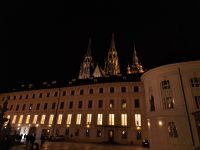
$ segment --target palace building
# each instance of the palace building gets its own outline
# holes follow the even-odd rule
[[[111,44],[105,62],[103,69],[99,65],[95,63],[92,57],[91,40],[89,42],[87,50],[82,63],[81,63],[78,77],[65,84],[60,84],[55,81],[50,83],[44,82],[39,86],[31,84],[25,85],[20,89],[4,93],[0,93],[0,103],[8,102],[8,110],[4,115],[10,120],[4,124],[5,128],[9,124],[17,133],[23,135],[34,134],[38,140],[42,134],[50,137],[63,136],[66,140],[101,143],[105,142],[125,144],[141,145],[142,139],[148,139],[150,142],[150,149],[154,150],[159,149],[170,150],[174,149],[191,150],[200,146],[200,61],[183,62],[161,66],[145,72],[137,56],[135,45],[133,51],[132,65],[128,65],[126,74],[120,73],[120,65],[116,48],[113,34],[111,40]]]

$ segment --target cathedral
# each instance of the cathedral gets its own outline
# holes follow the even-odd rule
[[[3,116],[9,119],[4,124],[3,130],[9,125],[13,128],[13,134],[27,135],[31,134],[36,136],[39,140],[42,134],[50,138],[63,137],[67,141],[75,141],[101,143],[110,143],[138,145],[141,146],[144,139],[148,139],[150,143],[150,150],[192,150],[200,147],[200,61],[195,61],[183,62],[165,65],[144,71],[141,61],[139,60],[135,46],[134,46],[131,64],[128,64],[127,69],[125,74],[120,72],[120,64],[115,43],[114,34],[112,34],[110,44],[105,61],[105,66],[98,65],[93,59],[91,45],[93,40],[89,39],[88,47],[81,64],[78,77],[63,85],[59,85],[55,80],[50,83],[44,82],[40,86],[28,85],[23,85],[22,89],[0,93],[0,104],[8,103],[7,110]]]

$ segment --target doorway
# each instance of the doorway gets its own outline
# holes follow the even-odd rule
[[[108,142],[114,142],[114,130],[109,130],[108,133]]]

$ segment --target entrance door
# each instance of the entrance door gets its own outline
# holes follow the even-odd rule
[[[114,130],[109,130],[108,133],[108,142],[114,142]]]

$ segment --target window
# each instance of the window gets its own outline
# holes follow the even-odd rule
[[[54,115],[52,113],[49,118],[49,125],[52,125],[53,123]]]
[[[103,100],[99,100],[98,103],[98,108],[103,108]]]
[[[63,96],[66,96],[66,91],[63,91]]]
[[[26,106],[26,104],[24,104],[22,108],[22,111],[24,111]]]
[[[92,108],[92,100],[89,100],[88,103],[88,108]]]
[[[73,89],[71,92],[71,95],[74,95],[75,93],[75,91]]]
[[[93,94],[93,89],[90,89],[89,93],[92,94]]]
[[[126,87],[121,87],[121,92],[126,92]]]
[[[79,101],[78,106],[78,108],[82,108],[82,101]]]
[[[83,95],[84,94],[84,90],[80,90],[80,95]]]
[[[26,124],[29,124],[30,120],[30,115],[27,115],[26,120]]]
[[[48,103],[45,103],[44,106],[44,110],[46,110],[47,109]]]
[[[28,99],[28,93],[26,96],[26,99]]]
[[[114,108],[114,100],[110,100],[109,103],[109,108]]]
[[[136,134],[136,138],[137,140],[141,140],[142,138],[142,134],[139,130]]]
[[[78,128],[75,133],[75,136],[79,136],[79,134],[80,130]]]
[[[179,137],[178,136],[178,134],[176,126],[174,122],[168,122],[168,128],[169,136],[173,138]]]
[[[22,95],[21,94],[19,99],[22,99]]]
[[[102,132],[99,130],[97,130],[97,137],[101,137],[102,136]]]
[[[39,110],[40,107],[40,103],[38,103],[36,107],[36,110]]]
[[[58,92],[55,92],[54,95],[54,97],[57,97],[58,96]]]
[[[126,108],[127,104],[126,105],[126,100],[124,98],[121,102],[121,108],[124,109]]]
[[[102,125],[103,123],[103,114],[98,114],[97,119],[97,125]]]
[[[99,93],[103,93],[103,88],[100,88],[99,91]]]
[[[50,95],[50,93],[47,93],[47,97],[51,96]]]
[[[134,92],[139,92],[139,87],[138,86],[134,86]]]
[[[86,136],[89,136],[89,129],[86,129]]]
[[[32,96],[33,100],[35,98],[35,94],[33,94]]]
[[[194,96],[195,102],[196,104],[196,108],[199,109],[200,107],[200,96]]]
[[[42,93],[40,93],[39,98],[42,98]]]
[[[65,133],[66,136],[69,135],[69,129],[67,129],[66,128]]]
[[[77,114],[76,123],[78,125],[82,124],[81,123],[81,114]]]
[[[61,102],[60,107],[60,109],[63,109],[64,107],[64,102]]]
[[[139,99],[135,99],[134,102],[135,109],[136,108],[140,108],[140,103]]]
[[[19,109],[19,105],[16,106],[16,111],[20,110]]]
[[[72,109],[73,105],[73,101],[70,101],[69,105],[69,109]]]
[[[55,109],[56,105],[55,101],[52,105],[52,109]]]
[[[62,116],[64,115],[60,114],[58,116],[57,124],[61,124],[62,122]]]
[[[127,139],[127,131],[123,130],[121,133],[122,139]]]
[[[192,87],[200,87],[200,77],[195,77],[190,79],[190,83]]]
[[[113,114],[109,114],[109,123],[107,124],[112,125],[114,125],[114,121],[115,115]]]
[[[141,126],[141,114],[135,114],[135,125],[137,126]]]
[[[110,93],[114,93],[114,87],[111,87],[110,89]]]
[[[14,96],[13,100],[16,100],[16,96]]]
[[[29,106],[29,110],[32,110],[33,104],[30,104]]]
[[[127,114],[121,114],[121,125],[123,126],[127,126]]]
[[[91,124],[92,118],[92,114],[87,114],[87,117],[86,124]]]
[[[150,111],[155,111],[154,98],[152,95],[150,98]]]
[[[45,122],[46,115],[42,115],[40,123],[42,124],[46,123]]]
[[[33,122],[33,124],[36,124],[37,122],[38,115],[34,115]]]
[[[21,124],[23,120],[23,115],[20,115],[19,119],[18,124]]]
[[[163,99],[163,103],[164,109],[173,109],[174,107],[174,98],[170,97],[164,97]]]
[[[69,125],[71,124],[72,114],[68,114],[67,116],[67,120],[66,124]]]
[[[13,105],[11,105],[10,108],[11,111],[13,109]]]
[[[17,116],[18,115],[14,115],[12,120],[12,124],[15,124]]]
[[[170,85],[170,81],[169,80],[165,80],[161,82],[161,89],[165,90],[166,89],[170,89],[171,88]]]

